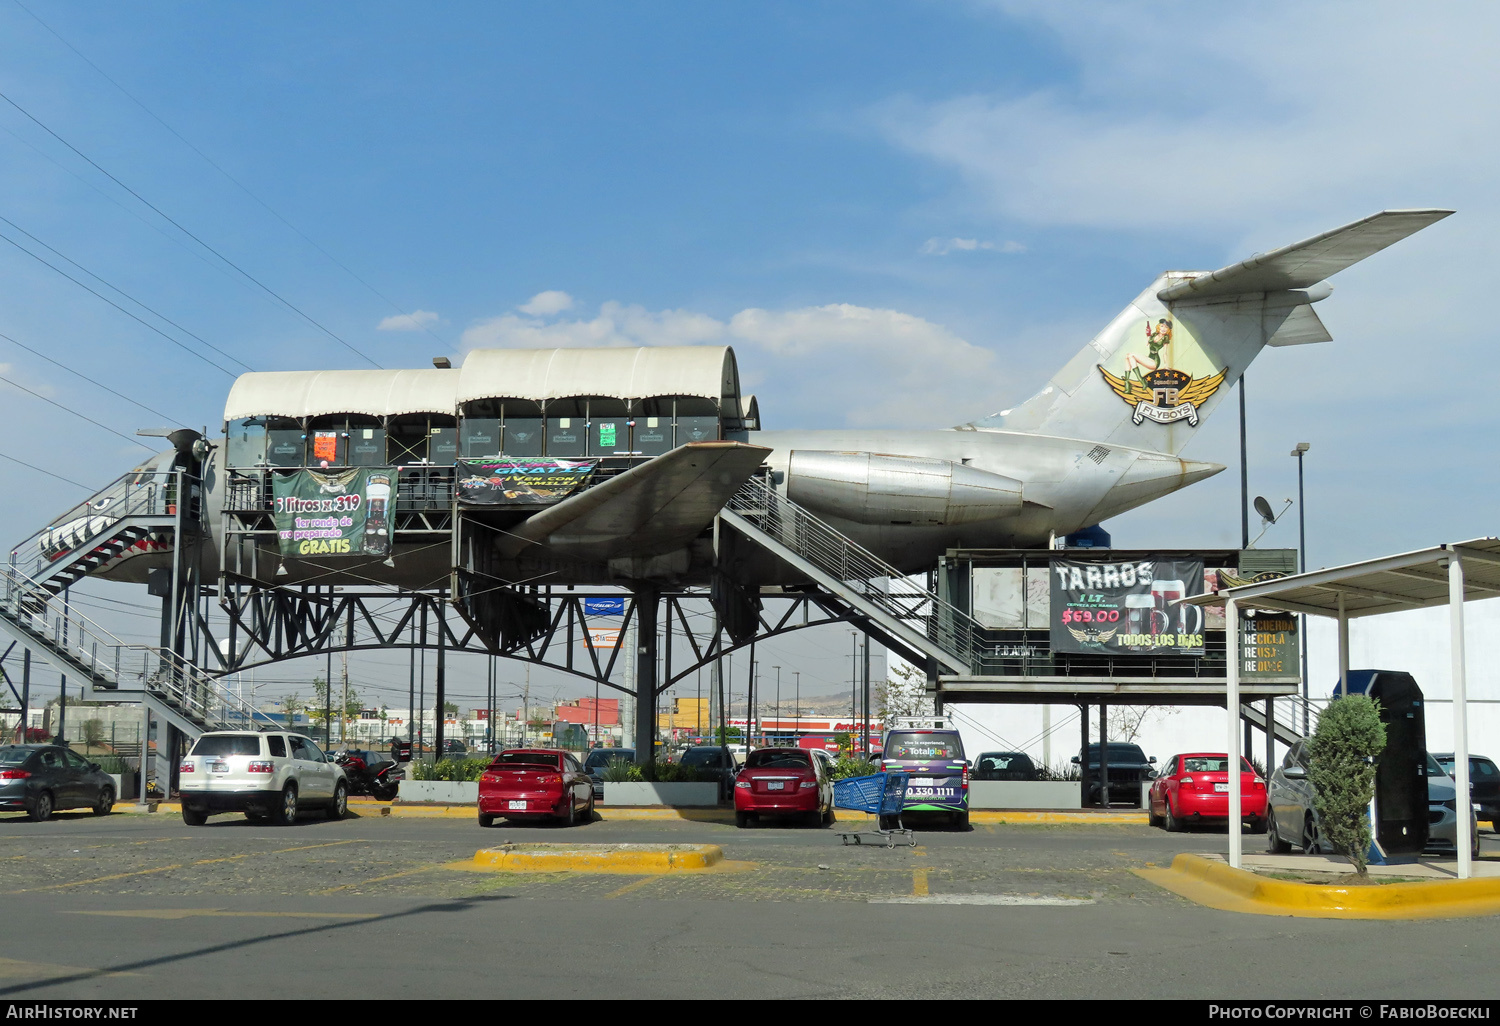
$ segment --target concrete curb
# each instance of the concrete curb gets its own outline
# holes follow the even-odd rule
[[[566,848],[540,844],[519,844],[478,850],[475,855],[473,868],[485,870],[529,872],[564,872],[648,874],[706,869],[723,862],[723,850],[718,845],[582,845]]]
[[[1338,919],[1411,919],[1464,917],[1500,914],[1500,879],[1494,878],[1349,886],[1284,881],[1241,870],[1202,856],[1184,854],[1176,856],[1170,869],[1134,869],[1135,874],[1192,901],[1218,909],[1255,914]]]

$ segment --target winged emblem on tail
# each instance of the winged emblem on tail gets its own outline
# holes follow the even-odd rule
[[[1138,370],[1133,378],[1128,371],[1125,377],[1116,376],[1100,365],[1100,371],[1108,386],[1126,403],[1136,408],[1131,420],[1138,425],[1147,419],[1164,425],[1185,419],[1195,428],[1199,422],[1198,408],[1216,392],[1227,376],[1227,367],[1213,375],[1196,379],[1180,370],[1160,369],[1142,375]]]

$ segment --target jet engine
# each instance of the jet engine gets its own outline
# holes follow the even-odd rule
[[[1022,507],[1022,484],[1016,480],[941,459],[848,452],[792,450],[785,479],[788,499],[812,511],[867,525],[907,525],[947,526],[999,519],[1019,513]]]

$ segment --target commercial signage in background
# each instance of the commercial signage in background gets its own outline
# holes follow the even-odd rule
[[[1204,592],[1204,563],[1200,560],[1185,561],[1153,560],[1122,562],[1098,562],[1057,559],[1051,564],[1050,623],[1050,647],[1056,653],[1204,655],[1204,610],[1181,600]]]
[[[303,470],[273,474],[273,514],[281,555],[305,557],[354,556],[390,557],[392,542],[390,508],[397,475],[395,468],[357,468],[337,473]]]
[[[476,505],[536,506],[553,503],[570,495],[582,485],[598,464],[597,460],[497,458],[480,460],[462,459],[457,461],[458,471],[457,494],[460,502]]]
[[[1300,677],[1300,646],[1297,617],[1293,614],[1279,611],[1249,609],[1240,611],[1241,678],[1269,678]]]
[[[588,631],[588,643],[591,648],[598,649],[615,649],[619,647],[621,631],[617,628],[593,628]]]
[[[625,597],[596,597],[583,599],[583,612],[588,615],[605,615],[620,616],[625,613]]]

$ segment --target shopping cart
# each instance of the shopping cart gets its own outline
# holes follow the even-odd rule
[[[862,844],[864,837],[878,838],[888,847],[894,847],[899,834],[911,847],[917,845],[912,832],[902,824],[901,815],[904,805],[909,775],[904,773],[884,773],[836,781],[834,785],[834,807],[861,811],[876,816],[876,830],[872,832],[839,832],[844,844]]]

